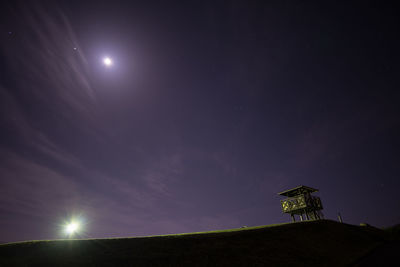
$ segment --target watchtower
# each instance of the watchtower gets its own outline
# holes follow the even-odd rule
[[[318,189],[316,189],[302,185],[292,189],[279,193],[277,194],[288,197],[287,199],[281,200],[282,212],[290,214],[293,222],[295,222],[295,215],[299,215],[301,221],[306,220],[312,220],[323,219],[323,215],[321,211],[323,209],[321,201],[319,197],[311,195],[311,193],[318,192]]]

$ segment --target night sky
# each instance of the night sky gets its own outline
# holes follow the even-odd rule
[[[279,192],[301,185],[318,188],[326,218],[336,220],[338,211],[345,222],[353,224],[366,222],[379,228],[400,223],[400,173],[399,10],[387,2],[329,3],[294,1],[172,1],[91,1],[28,1],[1,3],[0,11],[0,242],[64,238],[61,225],[72,218],[79,218],[85,224],[78,238],[93,238],[150,235],[214,230],[288,222],[291,216],[281,213]],[[104,57],[110,57],[112,65],[103,64]]]

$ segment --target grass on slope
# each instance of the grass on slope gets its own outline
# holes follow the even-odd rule
[[[349,225],[327,220],[323,220],[267,226],[253,227],[219,231],[147,237],[75,240],[34,241],[0,245],[0,266],[290,266],[345,266],[354,262],[387,239],[386,232],[377,228]]]

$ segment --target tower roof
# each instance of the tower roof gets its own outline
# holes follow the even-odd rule
[[[292,189],[287,190],[280,193],[277,193],[280,195],[290,197],[306,193],[311,193],[319,191],[316,189],[302,185],[297,187],[296,187]]]

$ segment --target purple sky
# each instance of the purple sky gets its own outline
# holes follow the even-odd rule
[[[339,211],[345,222],[355,224],[366,222],[379,227],[400,223],[400,200],[398,196],[400,165],[399,21],[398,10],[388,4],[338,5],[305,4],[298,1],[279,1],[267,4],[257,4],[246,1],[190,1],[186,3],[171,1],[84,2],[56,1],[26,3],[11,1],[0,5],[0,125],[0,242],[62,238],[60,225],[73,216],[79,216],[87,223],[82,237],[107,237],[149,235],[213,230],[287,222],[291,218],[281,212],[279,192],[301,185],[319,188],[326,218],[335,220]],[[115,64],[108,68],[101,63],[104,56],[110,56]]]

